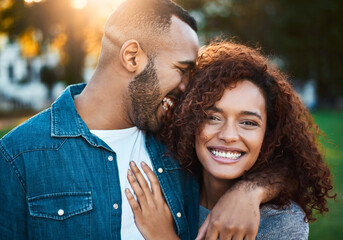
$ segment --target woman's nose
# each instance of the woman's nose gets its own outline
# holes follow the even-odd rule
[[[218,135],[219,139],[227,143],[231,142],[235,142],[239,140],[239,135],[236,126],[232,123],[226,123],[222,128],[219,133]]]

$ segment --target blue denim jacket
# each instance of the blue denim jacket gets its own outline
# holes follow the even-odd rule
[[[120,239],[121,217],[121,195],[118,172],[116,161],[116,153],[100,139],[91,133],[76,111],[73,99],[74,95],[80,94],[85,84],[70,86],[54,104],[48,109],[40,113],[16,128],[0,140],[0,239]],[[155,172],[158,178],[167,203],[170,208],[175,221],[175,230],[181,239],[194,239],[197,233],[198,223],[198,187],[195,179],[190,176],[174,159],[165,155],[165,147],[150,134],[146,132],[146,145]],[[156,172],[161,167],[163,171]]]

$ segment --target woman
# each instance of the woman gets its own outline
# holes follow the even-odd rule
[[[314,221],[313,210],[318,210],[321,214],[328,211],[326,198],[335,198],[329,193],[332,188],[330,173],[318,148],[318,137],[319,129],[314,125],[310,114],[282,73],[256,50],[229,42],[216,42],[202,49],[198,58],[196,67],[192,74],[192,79],[187,92],[176,107],[162,134],[162,139],[181,164],[198,178],[200,189],[200,224],[222,195],[232,187],[238,179],[251,179],[255,173],[265,173],[268,180],[268,173],[278,173],[288,179],[280,183],[281,191],[278,197],[260,208],[261,218],[257,239],[308,239],[308,221]],[[127,196],[135,215],[137,225],[145,238],[152,239],[156,236],[156,223],[168,229],[171,239],[176,239],[172,223],[172,218],[163,200],[157,181],[152,172],[147,166],[142,166],[152,184],[152,193],[136,167],[131,168],[137,179],[137,181],[129,170],[129,180],[137,196],[139,204],[128,190]],[[143,213],[155,208],[162,210],[157,214],[143,215]],[[152,208],[150,202],[155,202]]]

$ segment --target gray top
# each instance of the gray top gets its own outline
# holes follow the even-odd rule
[[[276,239],[281,240],[301,240],[308,239],[309,231],[309,226],[308,222],[304,220],[305,215],[302,209],[296,203],[292,202],[290,206],[283,209],[273,209],[271,205],[267,204],[263,205],[260,209],[261,218],[258,233],[256,239],[259,240],[272,240]],[[199,213],[199,228],[205,220],[210,211],[204,207],[200,206]]]

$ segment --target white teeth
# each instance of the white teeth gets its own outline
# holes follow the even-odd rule
[[[234,159],[234,160],[239,158],[240,156],[241,158],[242,153],[234,152],[229,152],[231,151],[226,152],[212,149],[211,152],[214,156],[219,157],[225,158]]]
[[[166,101],[171,108],[173,105],[174,105],[172,101],[168,98],[164,98],[166,99]]]
[[[165,97],[162,101],[163,104],[162,105],[163,109],[167,111],[169,108],[173,107],[174,103],[173,104],[172,100],[167,97]]]

